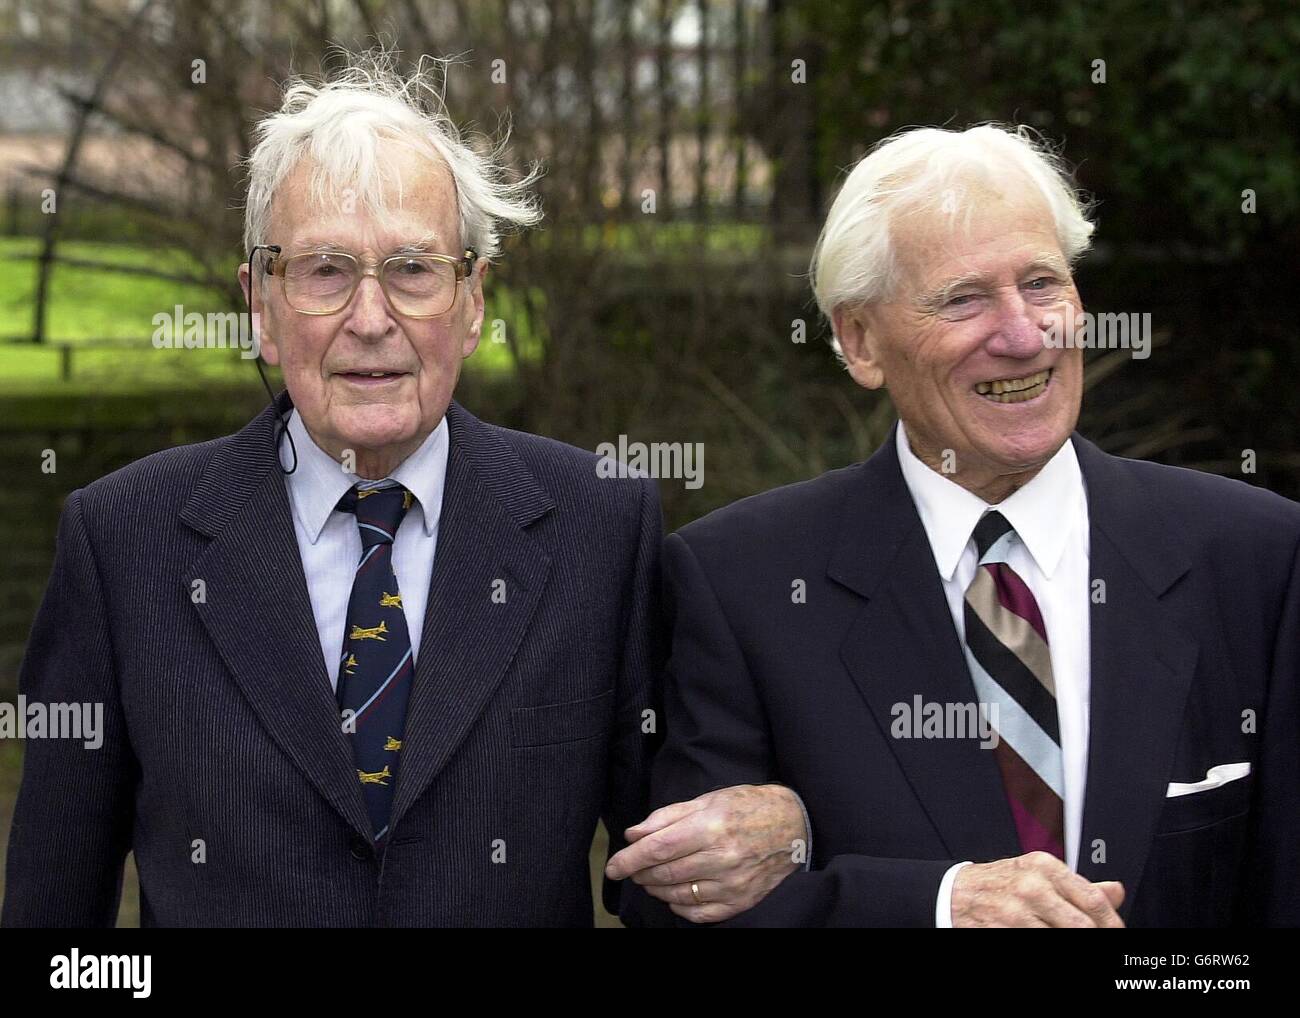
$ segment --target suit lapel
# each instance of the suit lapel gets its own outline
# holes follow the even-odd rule
[[[230,672],[270,736],[358,833],[368,838],[371,832],[352,758],[324,664],[296,540],[286,488],[273,451],[275,412],[269,407],[213,455],[180,515],[185,522],[213,540],[181,575],[189,591],[202,580],[205,598],[194,606]],[[276,402],[281,414],[292,406],[283,392]]]
[[[1168,602],[1169,591],[1190,568],[1190,560],[1158,506],[1120,461],[1076,435],[1074,442],[1087,487],[1090,528],[1090,654],[1090,727],[1087,780],[1078,871],[1090,880],[1121,880],[1126,887],[1126,910],[1135,897],[1169,781],[1198,650],[1195,640],[1178,627]]]
[[[866,599],[841,646],[841,658],[878,722],[919,800],[953,858],[985,861],[1019,854],[1017,837],[993,753],[980,748],[978,739],[900,739],[889,736],[896,703],[911,705],[918,694],[926,703],[974,703],[978,700],[955,630],[930,546],[899,467],[893,434],[862,468],[844,507],[828,576]]]
[[[550,568],[550,558],[525,529],[555,506],[514,451],[494,431],[453,403],[448,412],[449,457],[433,572],[406,724],[402,764],[393,807],[393,827],[444,767],[484,709],[504,676],[527,630],[544,591]]]

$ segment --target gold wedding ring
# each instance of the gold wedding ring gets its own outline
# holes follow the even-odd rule
[[[692,894],[697,905],[701,905],[705,903],[700,899],[698,883],[693,881],[690,886]]]

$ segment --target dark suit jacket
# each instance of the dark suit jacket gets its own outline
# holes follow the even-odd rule
[[[275,465],[270,407],[235,436],[154,454],[71,494],[64,507],[52,577],[31,634],[19,681],[29,700],[105,703],[105,742],[97,751],[71,741],[29,741],[8,852],[4,925],[108,925],[116,919],[124,855],[133,849],[140,876],[142,925],[592,925],[588,851],[599,816],[615,834],[644,816],[649,760],[640,712],[652,705],[661,529],[657,494],[652,481],[598,479],[595,455],[553,441],[488,425],[453,403],[448,412],[450,451],[435,563],[411,697],[389,846],[381,862],[374,856],[359,783],[321,655],[281,471]],[[491,598],[496,579],[507,582],[504,604]],[[607,907],[617,910],[617,888],[606,888]],[[191,597],[197,579],[206,587],[204,600]]]
[[[665,544],[665,595],[675,624],[665,697],[666,742],[654,765],[653,805],[684,799],[722,785],[780,780],[802,794],[813,824],[812,872],[793,874],[736,925],[932,925],[940,877],[956,860],[989,861],[1022,854],[994,756],[972,740],[903,740],[890,737],[891,706],[920,694],[928,702],[974,703],[975,695],[925,532],[903,479],[892,438],[868,462],[738,502],[684,528]],[[1300,506],[1261,489],[1207,474],[1117,458],[1074,436],[1089,499],[1091,576],[1105,583],[1105,602],[1091,604],[1090,739],[1079,871],[1090,880],[1119,879],[1128,892],[1121,914],[1130,925],[1300,924]],[[1211,765],[1250,761],[1251,776],[1198,794],[1166,798],[1168,783],[1202,781]],[[807,603],[792,603],[792,583],[806,581]]]

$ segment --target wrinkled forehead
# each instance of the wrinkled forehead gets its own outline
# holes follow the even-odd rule
[[[379,144],[372,160],[363,160],[343,172],[304,156],[285,177],[271,204],[271,239],[286,249],[334,247],[361,253],[381,253],[401,247],[417,247],[458,254],[462,243],[456,188],[450,169],[437,153],[393,140]]]
[[[1032,248],[1037,258],[1048,252],[1059,256],[1064,265],[1052,210],[1041,190],[1027,175],[1011,168],[998,173],[975,171],[952,176],[938,192],[902,201],[890,217],[889,231],[901,281],[919,283],[957,263],[973,260],[995,262],[1003,255],[1012,259],[1017,253]]]

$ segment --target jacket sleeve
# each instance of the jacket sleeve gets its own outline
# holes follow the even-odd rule
[[[125,857],[131,845],[135,781],[138,770],[127,735],[115,671],[104,594],[83,513],[81,491],[74,491],[66,501],[59,524],[55,560],[47,589],[30,633],[20,673],[20,693],[28,704],[89,704],[103,716],[97,740],[63,738],[26,738],[22,778],[8,844],[5,891],[0,926],[111,927],[116,923]]]
[[[639,483],[640,491],[635,556],[626,599],[623,652],[618,677],[615,726],[610,750],[606,799],[602,817],[609,835],[609,857],[627,845],[623,832],[646,817],[648,811],[650,762],[659,741],[660,719],[659,687],[664,657],[660,596],[660,559],[662,540],[662,520],[658,491],[653,480],[643,477]],[[603,880],[602,899],[607,910],[632,925],[640,925],[641,899],[626,882]]]
[[[1274,644],[1273,663],[1259,728],[1263,740],[1251,822],[1244,888],[1237,921],[1250,926],[1300,926],[1300,545],[1291,562],[1290,576]]]
[[[665,677],[665,742],[653,765],[652,806],[686,800],[718,787],[782,781],[780,764],[774,754],[767,714],[748,662],[702,565],[685,539],[675,533],[665,541],[664,564],[665,601],[671,621],[671,653]],[[888,859],[843,853],[825,860],[825,866],[791,874],[755,907],[720,926],[932,926],[940,880],[954,861]],[[814,807],[810,820],[814,838],[818,822]]]

